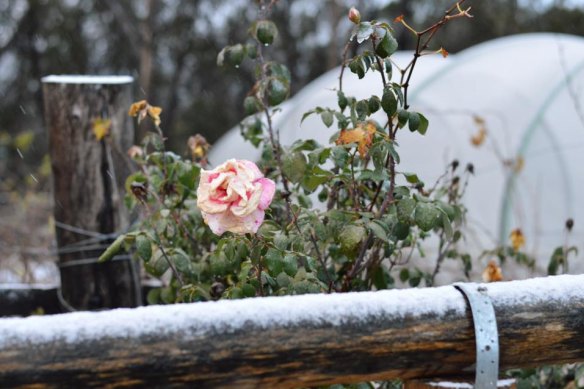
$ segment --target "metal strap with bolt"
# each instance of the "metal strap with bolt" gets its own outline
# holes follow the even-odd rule
[[[476,344],[475,389],[496,389],[497,385],[499,368],[499,347],[498,332],[495,311],[490,298],[487,293],[487,286],[471,283],[457,283],[453,285],[464,295],[470,306],[472,314],[474,326]]]

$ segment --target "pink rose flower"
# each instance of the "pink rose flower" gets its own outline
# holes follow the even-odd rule
[[[256,233],[263,222],[265,214],[265,210],[271,202],[275,192],[275,184],[272,180],[265,178],[256,165],[251,161],[230,159],[213,170],[202,170],[197,191],[197,205],[201,209],[205,222],[215,234],[220,235],[227,231],[239,234]]]

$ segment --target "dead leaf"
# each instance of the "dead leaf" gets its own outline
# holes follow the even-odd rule
[[[192,157],[196,160],[201,160],[205,158],[208,152],[210,146],[206,139],[199,134],[197,134],[188,138],[187,144],[191,152]]]
[[[496,282],[501,281],[503,280],[502,271],[501,269],[494,260],[490,260],[488,264],[484,271],[483,270],[482,277],[484,282]]]
[[[95,136],[98,141],[102,140],[104,137],[108,135],[111,127],[111,123],[112,123],[110,119],[98,118],[93,120],[92,126],[93,132]]]
[[[365,157],[372,143],[376,130],[376,128],[374,124],[370,122],[364,123],[359,123],[355,129],[349,130],[342,130],[339,136],[336,141],[336,145],[345,145],[353,143],[357,143],[359,153],[361,158]]]
[[[485,141],[487,136],[487,131],[485,127],[480,127],[478,132],[474,135],[471,138],[471,142],[473,146],[478,147],[482,145]]]
[[[510,234],[510,238],[512,246],[515,252],[519,251],[525,244],[525,237],[522,232],[521,229],[518,228],[513,230]]]
[[[156,126],[159,126],[161,122],[160,115],[162,111],[162,108],[155,106],[150,105],[146,100],[142,100],[132,104],[128,112],[129,116],[138,117],[138,123],[140,123],[146,116],[150,117]]]

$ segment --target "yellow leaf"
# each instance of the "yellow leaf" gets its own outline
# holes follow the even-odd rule
[[[490,260],[488,264],[484,271],[483,270],[482,277],[484,282],[495,282],[502,281],[503,279],[502,271],[500,267],[498,266],[494,260]]]
[[[513,230],[510,234],[510,238],[513,249],[517,252],[522,247],[525,245],[525,237],[522,232],[521,229],[518,228]]]
[[[162,111],[162,108],[154,106],[148,105],[147,112],[148,110],[148,115],[153,121],[156,126],[159,126],[161,122],[160,115]]]
[[[521,172],[523,170],[525,163],[525,161],[523,157],[522,156],[518,156],[515,160],[515,162],[513,168],[514,172],[517,173]]]
[[[159,126],[161,122],[160,115],[162,111],[162,108],[155,106],[150,105],[146,100],[142,100],[132,104],[128,112],[129,116],[138,117],[138,123],[140,123],[146,116],[150,117],[155,125]]]
[[[360,123],[355,129],[349,130],[342,130],[336,142],[337,145],[344,145],[354,143],[358,143],[358,150],[361,158],[364,158],[368,151],[373,139],[376,129],[375,125],[370,122],[365,123],[367,124]]]
[[[486,139],[487,135],[487,131],[485,127],[481,127],[477,133],[471,137],[471,142],[473,146],[478,147],[482,145]]]
[[[104,137],[108,135],[111,127],[111,120],[109,119],[98,118],[93,120],[93,132],[95,136],[98,141],[102,140]]]
[[[137,116],[139,112],[145,110],[148,104],[146,100],[142,100],[132,104],[128,112],[129,116],[133,117]]]
[[[189,138],[187,143],[192,155],[195,160],[200,160],[205,158],[208,152],[210,146],[204,137],[199,134],[190,137]]]

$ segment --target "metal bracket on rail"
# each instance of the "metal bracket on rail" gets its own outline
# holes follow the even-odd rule
[[[475,389],[496,389],[497,385],[499,368],[499,349],[498,332],[495,312],[490,298],[487,293],[487,287],[476,283],[455,283],[454,286],[464,295],[470,306],[472,314],[474,326],[476,343],[476,368]]]

